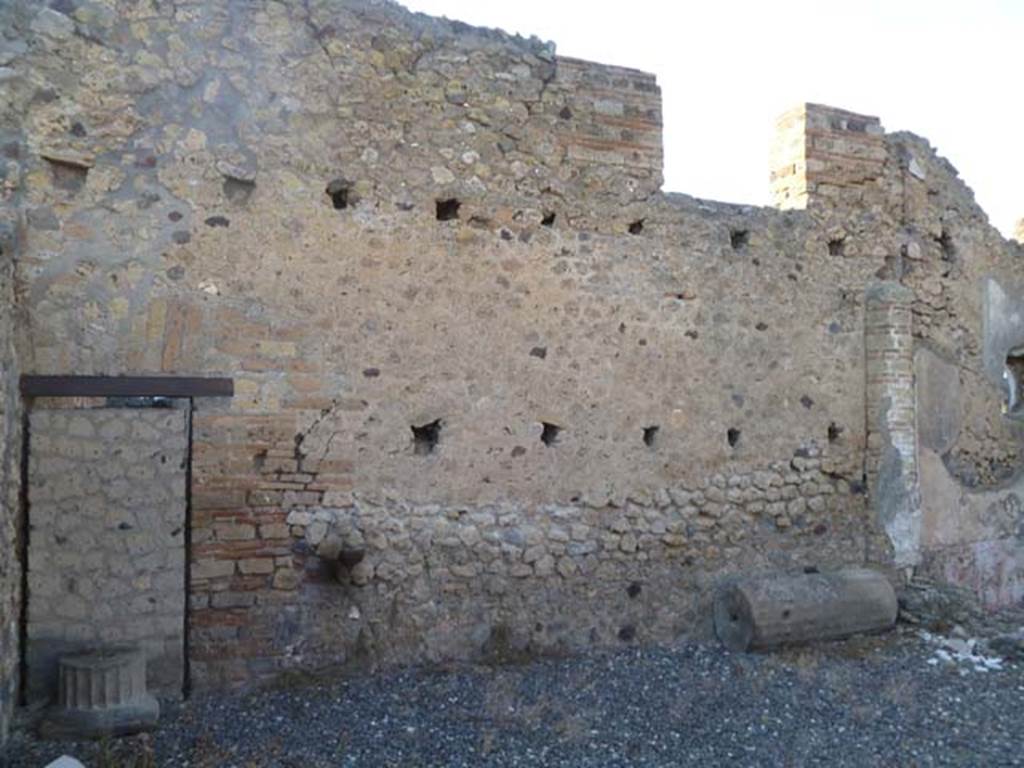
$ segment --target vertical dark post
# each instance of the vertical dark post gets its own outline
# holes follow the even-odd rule
[[[22,411],[22,425],[20,467],[19,514],[17,537],[18,558],[21,570],[20,575],[20,589],[18,638],[19,648],[18,695],[19,705],[24,706],[27,702],[27,665],[26,661],[28,624],[28,598],[29,506],[29,459],[30,431],[29,402],[25,402]]]
[[[190,578],[192,562],[192,482],[194,398],[189,397],[188,402],[188,410],[186,422],[187,435],[186,458],[184,543],[185,550],[184,575],[184,603],[183,618],[184,622],[183,641],[183,677],[182,696],[186,699],[190,696],[191,690],[190,663]]]

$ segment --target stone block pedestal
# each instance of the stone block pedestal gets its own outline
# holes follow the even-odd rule
[[[159,720],[159,703],[146,689],[146,659],[140,650],[129,648],[113,648],[66,656],[59,659],[59,700],[40,725],[40,736],[51,739],[77,739],[124,735],[154,728]]]

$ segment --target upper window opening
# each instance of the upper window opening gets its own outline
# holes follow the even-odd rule
[[[1013,416],[1024,417],[1024,346],[1009,351],[1007,355],[1003,375],[1004,382],[1006,389],[1006,400],[1004,404],[1004,413]]]

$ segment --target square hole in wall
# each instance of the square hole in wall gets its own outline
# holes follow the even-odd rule
[[[75,194],[82,190],[85,186],[89,169],[88,167],[77,163],[54,159],[48,159],[50,167],[52,184],[57,188]]]
[[[454,198],[450,198],[436,201],[436,219],[439,221],[447,221],[459,219],[459,210],[461,206],[461,202]]]
[[[562,427],[549,422],[541,422],[542,429],[541,436],[541,440],[545,446],[553,446],[558,442],[559,436],[562,431]]]
[[[332,205],[335,210],[343,210],[348,208],[353,201],[351,198],[351,183],[342,178],[331,180],[326,187],[325,191],[331,200]]]
[[[730,244],[733,250],[738,252],[746,249],[749,244],[749,231],[745,229],[732,229],[730,232]]]
[[[440,418],[429,423],[418,426],[412,424],[411,429],[413,436],[413,446],[415,455],[431,455],[435,450],[439,442],[442,428],[442,423]]]
[[[656,447],[658,435],[660,428],[657,424],[652,426],[644,427],[642,433],[643,437],[642,438],[644,443],[647,447],[652,449]]]

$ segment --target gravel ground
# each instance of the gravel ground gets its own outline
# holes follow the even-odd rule
[[[355,679],[336,680],[235,696],[206,697],[167,707],[161,729],[153,735],[99,745],[56,745],[17,736],[8,755],[9,765],[39,767],[62,753],[73,754],[92,768],[151,766],[504,766],[843,766],[1024,765],[1021,734],[1024,723],[1024,664],[1008,663],[998,670],[978,671],[975,665],[935,659],[935,648],[907,629],[879,638],[863,638],[770,654],[731,654],[716,646],[687,644],[674,648],[631,649],[501,667],[461,666],[444,669],[412,668]]]

